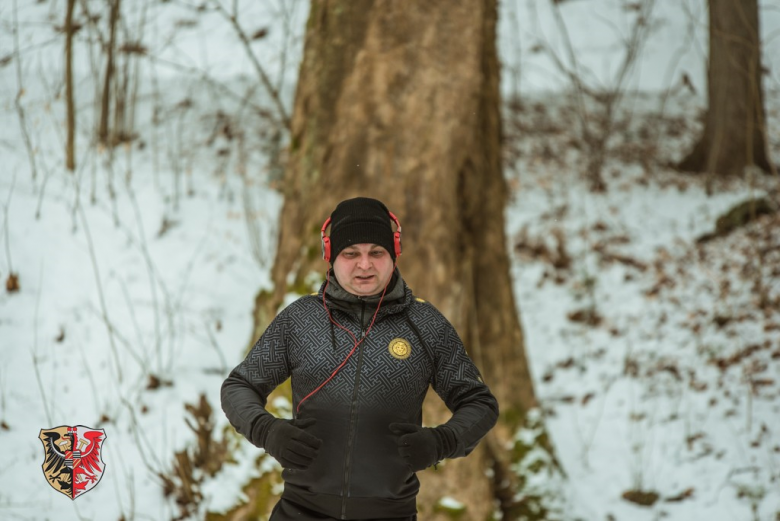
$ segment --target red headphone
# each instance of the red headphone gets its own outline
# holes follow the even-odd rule
[[[390,278],[384,288],[378,304],[368,328],[360,339],[355,336],[353,332],[337,322],[332,316],[326,302],[326,294],[330,276],[330,270],[328,270],[326,284],[325,288],[322,292],[322,302],[329,319],[334,325],[347,332],[352,338],[354,343],[352,349],[345,358],[326,380],[319,385],[302,399],[301,399],[296,408],[296,412],[299,413],[303,403],[315,394],[334,378],[338,372],[342,369],[357,349],[360,343],[364,341],[370,332],[373,326],[390,282]],[[330,238],[324,234],[332,219],[328,218],[323,225],[321,229],[321,238],[323,259],[330,263],[331,255],[331,249]],[[389,216],[396,225],[397,229],[394,233],[394,247],[396,260],[402,253],[401,243],[401,224],[397,218],[393,213],[388,211]],[[393,267],[395,270],[395,261]]]
[[[331,249],[330,238],[324,234],[332,219],[329,217],[322,226],[321,231],[321,239],[322,257],[327,262],[331,262]],[[396,216],[391,212],[388,211],[389,216],[396,226],[396,230],[393,235],[394,243],[394,250],[396,259],[402,254],[401,237],[402,228],[400,223]]]

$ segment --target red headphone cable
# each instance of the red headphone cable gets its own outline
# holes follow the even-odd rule
[[[326,284],[323,290],[323,306],[331,322],[335,325],[349,334],[355,343],[352,349],[347,356],[326,380],[301,400],[296,408],[296,413],[299,413],[302,405],[305,401],[316,393],[330,381],[335,377],[335,376],[347,362],[354,353],[359,345],[368,335],[374,323],[392,276],[390,277],[383,290],[380,300],[374,313],[370,324],[362,338],[359,341],[350,330],[343,326],[333,319],[330,311],[327,306],[325,297],[327,288],[329,284],[329,280],[330,270],[328,270],[326,277]],[[393,269],[393,273],[396,266],[394,262]]]

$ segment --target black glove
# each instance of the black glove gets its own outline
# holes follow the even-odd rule
[[[285,468],[304,470],[309,466],[317,455],[322,440],[303,430],[316,422],[312,417],[301,420],[290,420],[276,419],[271,425],[265,440],[263,448]]]
[[[444,426],[433,428],[424,428],[418,425],[409,423],[393,423],[389,425],[391,432],[399,436],[397,440],[399,454],[407,461],[413,473],[424,469],[437,463],[454,452],[456,442],[454,434],[448,427]]]

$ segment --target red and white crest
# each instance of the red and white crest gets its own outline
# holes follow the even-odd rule
[[[51,487],[74,500],[81,495],[97,486],[105,470],[105,464],[102,459],[102,444],[106,437],[105,430],[79,426],[62,426],[49,429],[40,429],[39,438],[43,443],[45,458],[42,467],[45,478]]]

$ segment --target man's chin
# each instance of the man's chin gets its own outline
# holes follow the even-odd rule
[[[353,284],[352,287],[353,293],[359,296],[372,296],[377,294],[381,292],[382,290],[373,280],[371,284]]]

